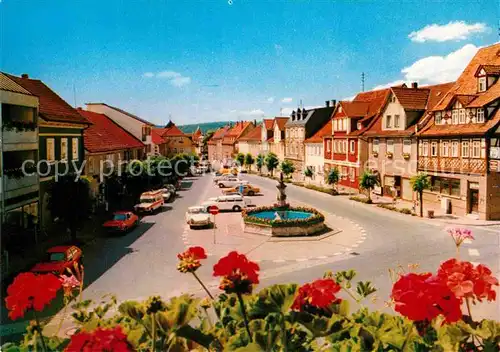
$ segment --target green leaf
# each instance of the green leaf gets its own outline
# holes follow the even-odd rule
[[[286,314],[290,309],[295,299],[298,285],[294,284],[289,284],[285,285],[274,285],[262,290],[258,294],[257,299],[249,311],[249,316],[252,318],[262,318],[271,313],[277,313]]]
[[[262,352],[267,351],[263,349],[256,343],[251,343],[243,347],[238,348],[233,351],[237,352]]]
[[[199,300],[196,299],[186,294],[181,296],[172,298],[167,306],[167,314],[172,325],[180,327],[185,325],[189,323],[192,319],[196,317],[197,313],[197,305]]]
[[[184,338],[189,341],[192,341],[208,349],[214,340],[214,337],[208,334],[203,333],[203,332],[188,325],[184,325],[176,331],[176,335]]]
[[[144,328],[144,327],[141,326],[127,332],[127,339],[130,344],[136,349],[137,349],[139,345],[147,340],[147,334]]]
[[[486,320],[486,319],[482,321],[481,322],[479,326],[476,330],[476,334],[480,337],[484,339],[489,339],[494,338],[499,339],[500,337],[500,322],[498,322],[491,320]]]
[[[138,321],[142,319],[143,318],[145,314],[144,307],[139,303],[135,301],[127,301],[123,303],[118,307],[119,312],[126,316]]]

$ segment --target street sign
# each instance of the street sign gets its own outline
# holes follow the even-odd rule
[[[217,206],[213,205],[211,206],[209,206],[208,209],[209,213],[213,215],[217,215],[219,212],[219,208]]]

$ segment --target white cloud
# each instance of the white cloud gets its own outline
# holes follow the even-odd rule
[[[293,98],[289,97],[286,97],[282,99],[282,102],[285,103],[289,103],[293,101]]]
[[[442,83],[456,80],[466,66],[477,52],[479,48],[472,44],[467,44],[461,48],[445,56],[431,56],[420,59],[411,65],[402,69],[402,73],[404,74],[407,81],[416,81],[424,83]]]
[[[189,77],[174,77],[170,82],[173,86],[180,87],[191,83],[191,78]]]
[[[293,108],[282,108],[280,111],[280,115],[283,116],[290,116],[292,112],[295,109]]]
[[[429,84],[434,84],[450,82],[456,80],[473,57],[480,48],[472,44],[467,44],[457,50],[445,56],[429,56],[418,60],[409,66],[402,69],[403,79],[394,81],[373,87],[373,90],[387,88],[405,83],[409,85],[413,82],[417,82],[422,85]]]
[[[477,33],[482,33],[487,31],[490,29],[483,23],[468,24],[463,21],[454,21],[444,25],[432,24],[426,26],[420,30],[411,32],[408,37],[414,42],[422,43],[428,41],[432,41],[441,42],[455,40],[455,41],[464,40]]]
[[[400,85],[404,83],[407,83],[403,80],[394,80],[396,81],[389,82],[385,84],[378,85],[372,88],[372,90],[376,90],[388,88]]]
[[[167,70],[166,71],[162,71],[155,74],[155,73],[151,72],[147,72],[143,74],[143,77],[150,78],[155,77],[160,79],[164,79],[168,80],[171,85],[177,87],[181,87],[183,86],[191,83],[191,78],[186,76],[183,76],[181,73],[173,71]]]
[[[273,103],[275,99],[274,97],[269,97],[267,100],[268,103]]]
[[[234,109],[229,111],[229,114],[233,116],[237,116],[243,118],[250,118],[261,117],[265,115],[264,111],[260,109],[244,110],[238,110]]]

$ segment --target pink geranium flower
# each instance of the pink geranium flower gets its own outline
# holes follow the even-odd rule
[[[471,230],[470,230],[466,228],[452,227],[448,227],[446,230],[449,235],[450,235],[458,248],[465,240],[474,240]]]

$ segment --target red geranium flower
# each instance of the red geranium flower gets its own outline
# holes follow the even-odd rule
[[[259,266],[255,263],[248,260],[246,256],[235,251],[231,251],[227,256],[220,259],[217,264],[215,264],[213,268],[214,270],[213,275],[222,277],[221,283],[219,287],[227,293],[252,293],[252,284],[258,284],[259,282],[258,276]]]
[[[180,261],[177,267],[179,271],[184,273],[191,272],[195,272],[201,265],[200,260],[207,258],[204,248],[197,246],[188,248],[185,252],[177,254],[177,256]]]
[[[326,308],[335,303],[339,303],[341,300],[334,295],[342,289],[333,279],[320,279],[311,283],[307,283],[299,288],[298,294],[292,306],[292,309],[301,311],[305,310],[309,307],[312,307],[321,309]]]
[[[50,303],[56,296],[57,292],[61,287],[61,282],[54,274],[46,274],[36,275],[30,272],[18,274],[7,290],[7,296],[5,299],[6,307],[9,311],[9,317],[13,320],[24,317],[25,311],[32,308],[38,311],[42,311],[44,307]]]
[[[442,263],[438,271],[438,277],[452,290],[456,297],[462,300],[465,298],[477,299],[479,301],[486,299],[493,302],[496,298],[496,293],[492,288],[492,286],[498,286],[498,281],[492,274],[491,270],[485,266],[480,264],[476,268],[472,263],[455,259],[451,259],[443,263]]]
[[[133,351],[127,340],[126,336],[123,332],[121,326],[116,326],[118,327],[108,329],[102,328],[98,328],[92,332],[88,332],[82,331],[73,335],[69,344],[65,349],[66,352],[129,352]]]
[[[460,301],[448,287],[437,277],[435,277],[430,273],[419,274],[411,273],[402,276],[393,286],[391,297],[396,303],[395,310],[412,321],[430,321],[439,315],[443,315],[446,319],[446,322],[454,322],[461,319]]]

